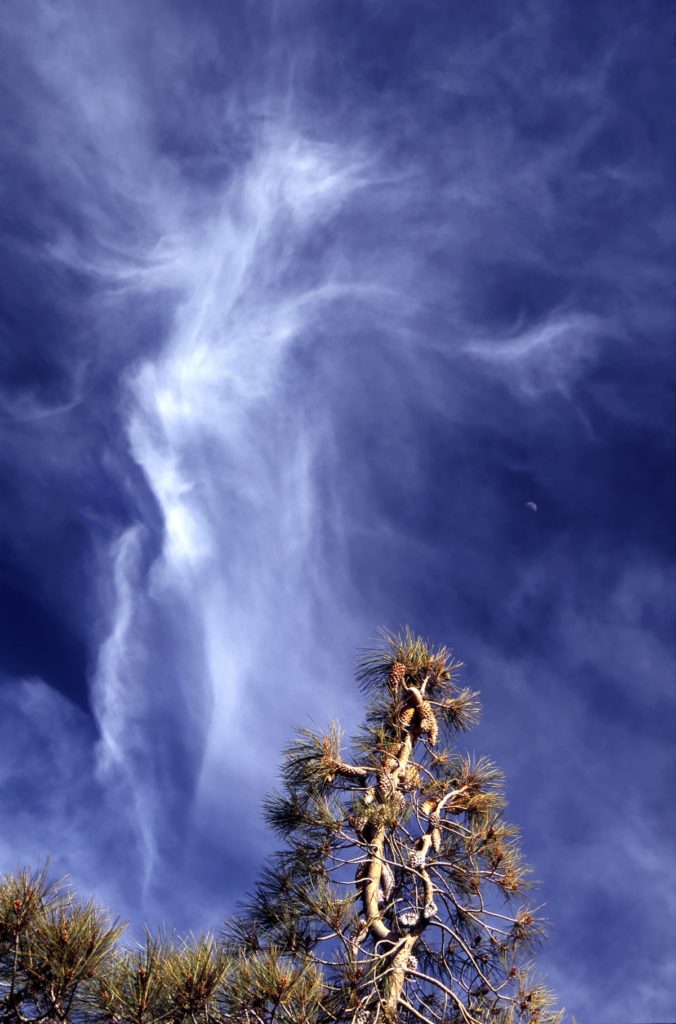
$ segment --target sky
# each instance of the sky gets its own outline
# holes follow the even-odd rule
[[[506,773],[509,817],[520,825],[551,933],[537,963],[579,1023],[676,1021],[674,746],[676,715],[673,669],[676,481],[674,425],[672,141],[673,16],[664,2],[385,0],[115,0],[4,0],[1,25],[0,269],[0,871],[43,861],[131,922],[198,930],[222,923],[275,845],[259,814],[294,726],[339,719],[348,732],[360,718],[361,698],[353,680],[355,656],[381,626],[405,624],[453,649],[466,664],[464,683],[482,691],[483,721],[463,746],[495,759]]]

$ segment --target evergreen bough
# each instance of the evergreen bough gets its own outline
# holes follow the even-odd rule
[[[302,728],[283,754],[282,791],[268,797],[263,808],[267,822],[284,840],[283,849],[266,862],[255,888],[219,937],[180,942],[148,935],[142,947],[128,950],[119,943],[121,929],[91,903],[83,904],[41,873],[6,876],[0,885],[0,1024],[72,1021],[76,1024],[491,1024],[555,1024],[563,1019],[547,989],[535,979],[531,958],[542,937],[542,925],[526,898],[529,872],[520,859],[517,830],[502,818],[501,773],[490,761],[457,753],[449,744],[453,736],[477,723],[477,694],[457,685],[458,664],[446,647],[436,648],[409,630],[382,634],[382,644],[362,656],[356,676],[369,700],[363,727],[346,750],[337,724],[322,733]]]

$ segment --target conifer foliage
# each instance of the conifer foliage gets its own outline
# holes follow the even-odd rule
[[[270,861],[240,918],[230,925],[230,950],[287,965],[290,989],[296,981],[311,985],[312,998],[296,1016],[275,1016],[271,993],[255,1020],[357,1024],[514,1024],[553,1024],[561,1019],[546,988],[536,982],[530,957],[543,932],[525,898],[529,873],[520,858],[516,830],[502,818],[501,773],[490,761],[457,753],[450,744],[455,735],[477,723],[477,694],[457,685],[458,664],[446,648],[435,648],[408,630],[382,635],[383,644],[363,655],[357,677],[369,701],[362,730],[346,752],[336,724],[323,734],[302,729],[286,751],[282,769],[283,791],[265,801],[266,820],[285,839],[285,848]]]
[[[525,897],[529,875],[519,856],[516,830],[502,818],[501,774],[488,760],[459,754],[451,745],[454,736],[477,722],[477,694],[457,686],[458,665],[446,648],[435,648],[406,629],[398,634],[383,634],[381,644],[362,658],[357,675],[368,701],[364,723],[352,744],[345,744],[337,724],[322,733],[301,729],[284,753],[282,791],[267,798],[264,810],[268,824],[284,839],[283,848],[266,863],[255,888],[220,936],[183,941],[149,935],[136,949],[120,943],[121,928],[93,904],[80,902],[66,887],[51,883],[44,872],[21,872],[0,879],[0,1024],[308,1024],[555,1024],[563,1019],[548,991],[536,981],[531,956],[543,932]]]

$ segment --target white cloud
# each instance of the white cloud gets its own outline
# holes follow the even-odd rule
[[[434,580],[438,558],[427,537],[365,512],[375,459],[340,450],[340,427],[383,398],[391,401],[392,421],[384,429],[391,473],[418,501],[425,442],[415,432],[430,409],[454,423],[453,455],[463,452],[466,426],[481,418],[500,441],[503,424],[482,394],[483,381],[502,381],[535,410],[555,392],[569,395],[612,336],[626,346],[615,311],[602,316],[569,296],[540,315],[487,329],[466,314],[463,273],[477,260],[540,266],[565,279],[571,268],[545,238],[561,215],[552,179],[597,130],[604,103],[593,101],[593,116],[548,145],[522,147],[504,110],[383,157],[380,118],[355,109],[353,124],[317,130],[300,97],[242,83],[196,103],[184,74],[197,59],[220,58],[214,40],[196,18],[188,33],[166,12],[156,73],[170,95],[155,95],[130,8],[83,20],[79,4],[43,5],[6,19],[15,49],[36,85],[25,158],[43,170],[73,220],[45,222],[44,263],[79,273],[97,285],[78,310],[91,326],[71,401],[87,400],[87,367],[128,365],[121,409],[130,454],[142,470],[164,525],[160,543],[141,522],[118,538],[97,567],[109,617],[101,636],[92,694],[100,741],[89,735],[86,720],[39,681],[12,682],[3,697],[6,750],[27,749],[23,766],[31,786],[47,785],[48,800],[17,818],[17,834],[0,851],[4,862],[17,850],[29,860],[49,845],[75,866],[83,889],[95,889],[97,863],[107,865],[111,903],[118,908],[139,854],[145,871],[146,903],[133,912],[161,916],[163,894],[189,917],[206,906],[194,877],[181,895],[168,885],[189,842],[233,855],[232,822],[236,812],[237,848],[262,853],[257,805],[291,725],[305,718],[353,717],[357,696],[340,688],[350,674],[353,647],[371,633],[381,591],[350,579],[343,555],[352,538],[390,545],[394,560],[426,559]],[[662,594],[659,580],[627,573],[610,603],[610,622],[559,599],[558,641],[574,670],[605,661],[623,694],[625,659],[639,649],[646,674],[664,666],[664,652],[640,622],[638,593]],[[556,704],[556,723],[536,681],[551,683],[560,666],[503,662],[488,643],[480,664],[504,686],[504,700],[533,715],[527,749],[542,767],[556,749],[574,780],[600,799],[613,788],[608,765],[597,785],[585,778],[580,755],[595,753],[576,731],[586,707],[578,694]],[[623,807],[611,801],[600,837],[573,850],[580,871],[587,856],[602,864],[610,841],[623,846],[613,884],[641,871],[653,900],[665,859],[645,820],[642,838],[629,843],[615,821]],[[501,59],[502,36],[445,69],[437,87],[475,96]],[[157,117],[171,107],[209,144],[192,163],[162,148]],[[11,406],[16,419],[30,421],[70,408],[21,398]],[[549,801],[560,796],[558,785],[540,771],[538,813],[559,834]],[[602,70],[570,84],[576,99],[602,90]],[[525,571],[514,586],[514,605],[544,586]],[[600,269],[620,281],[631,262],[620,256]],[[141,339],[137,301],[156,316]],[[107,846],[112,834],[124,837],[118,864]],[[12,763],[0,758],[10,794]],[[514,745],[500,724],[493,738]],[[312,373],[314,357],[333,372]],[[512,764],[529,774],[516,749]],[[592,998],[583,978],[580,998]]]

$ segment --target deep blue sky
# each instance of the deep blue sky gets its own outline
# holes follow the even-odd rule
[[[673,17],[666,3],[480,2],[382,0],[130,2],[4,0],[2,16],[0,314],[0,870],[52,855],[54,868],[131,920],[193,928],[217,925],[252,879],[273,841],[261,825],[259,806],[293,725],[339,717],[349,731],[361,708],[351,677],[355,651],[382,625],[405,623],[455,648],[486,709],[469,746],[494,757],[506,772],[511,817],[521,826],[552,932],[539,963],[578,1021],[648,1022],[676,1017],[674,842],[674,425],[672,143]]]

